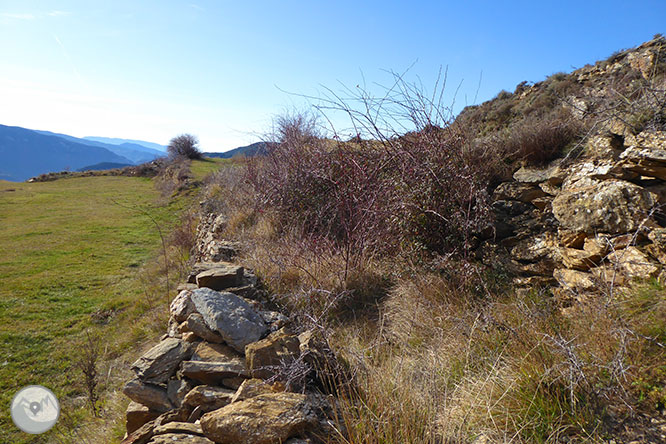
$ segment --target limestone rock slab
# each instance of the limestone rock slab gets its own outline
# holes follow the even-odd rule
[[[221,290],[232,287],[237,287],[242,285],[244,267],[229,263],[219,263],[216,267],[199,273],[196,277],[196,282],[199,287],[203,287],[210,288],[214,290]]]
[[[143,382],[137,378],[136,378],[129,381],[123,388],[123,393],[132,400],[138,403],[146,406],[153,410],[161,413],[171,410],[173,406],[168,397],[166,388],[156,385]]]

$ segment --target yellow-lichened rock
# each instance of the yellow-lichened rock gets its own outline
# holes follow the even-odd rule
[[[646,222],[649,222],[648,216],[651,210],[657,202],[656,196],[638,185],[622,180],[611,179],[596,183],[592,181],[562,192],[554,198],[552,203],[553,213],[563,229],[589,233],[601,232],[612,234],[622,234],[634,231]]]
[[[597,287],[593,275],[585,272],[567,269],[556,269],[553,273],[554,277],[562,287],[574,292],[585,291],[593,291]]]

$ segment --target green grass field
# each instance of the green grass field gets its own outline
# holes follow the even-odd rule
[[[222,166],[231,164],[237,161],[231,159],[213,158],[206,158],[199,161],[192,162],[191,167],[191,172],[195,180],[201,180],[209,174],[219,170]]]
[[[191,201],[195,193],[164,201],[150,179],[100,176],[64,179],[41,183],[22,183],[0,182],[0,337],[2,342],[0,360],[0,443],[19,443],[61,442],[55,431],[39,436],[23,434],[11,422],[9,406],[14,393],[24,385],[39,384],[51,388],[61,400],[82,394],[81,375],[73,366],[80,353],[80,345],[87,329],[94,329],[111,347],[132,349],[133,341],[141,335],[134,331],[136,318],[153,306],[166,306],[168,295],[163,291],[164,300],[147,301],[146,283],[139,279],[139,270],[151,259],[158,258],[161,251],[160,237],[154,221],[167,233],[178,219],[178,215]],[[218,162],[204,162],[192,164],[193,174],[199,179],[219,166]],[[108,325],[100,322],[96,313],[115,313]],[[118,355],[125,350],[111,350]]]

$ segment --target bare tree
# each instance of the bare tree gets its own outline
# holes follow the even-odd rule
[[[199,142],[196,136],[189,134],[181,134],[171,139],[167,147],[167,151],[170,157],[182,157],[190,159],[198,159],[202,158],[202,154],[198,146]]]

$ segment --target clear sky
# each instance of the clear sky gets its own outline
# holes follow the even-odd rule
[[[199,136],[203,150],[222,151],[253,142],[269,128],[272,117],[287,110],[305,107],[303,99],[282,91],[317,96],[326,86],[336,90],[342,84],[352,87],[362,82],[386,82],[386,70],[402,71],[416,62],[407,76],[432,86],[440,66],[449,67],[448,100],[462,80],[455,110],[472,103],[482,73],[477,103],[491,98],[504,88],[511,91],[521,80],[538,81],[555,72],[568,71],[608,56],[616,50],[636,46],[657,33],[666,33],[666,0],[635,1],[403,1],[319,1],[166,0],[60,1],[0,0],[0,124],[61,132],[80,137],[88,135],[140,139],[164,144],[172,137],[185,131]]]

